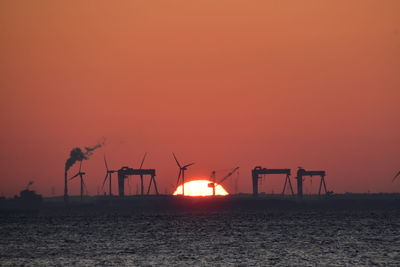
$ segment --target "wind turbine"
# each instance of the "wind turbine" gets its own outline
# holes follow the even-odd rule
[[[81,171],[82,163],[82,161],[80,161],[80,163],[79,172],[70,178],[70,180],[71,180],[79,176],[80,178],[80,197],[82,202],[83,198],[84,189],[86,189],[87,192],[87,189],[83,179],[83,176],[87,174],[86,173]]]
[[[182,176],[182,194],[184,197],[185,193],[184,192],[185,176],[184,174],[188,167],[196,163],[193,163],[195,162],[182,166],[181,166],[174,153],[173,154],[174,158],[177,164],[180,169],[177,180],[177,187]]]
[[[392,181],[393,183],[396,179],[396,178],[400,176],[400,171],[393,177]]]
[[[107,160],[106,162],[106,158],[104,155],[104,161],[106,169],[106,174],[105,178],[103,182],[103,183],[102,187],[103,189],[106,182],[108,178],[109,182],[109,196],[112,196],[112,174],[118,171],[113,170],[110,170],[108,167]]]

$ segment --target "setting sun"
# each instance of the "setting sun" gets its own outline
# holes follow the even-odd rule
[[[184,184],[185,196],[212,196],[213,194],[212,182],[208,180],[196,180],[192,181],[189,181]],[[221,185],[217,184],[216,183],[215,190],[215,195],[223,196],[229,194]],[[179,185],[173,194],[174,195],[182,195],[182,185]]]

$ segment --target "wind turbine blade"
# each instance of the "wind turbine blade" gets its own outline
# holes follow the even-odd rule
[[[106,173],[106,175],[102,185],[102,189],[103,189],[108,177],[109,173]]]
[[[185,168],[186,168],[196,163],[193,163],[195,162],[188,164],[182,167]]]
[[[75,178],[81,174],[79,173],[76,174],[69,179],[70,180],[71,180]]]
[[[81,172],[82,163],[82,159],[80,162],[79,172]]]
[[[178,175],[176,187],[179,185],[180,178],[181,176],[182,170],[181,168]]]
[[[392,180],[393,183],[399,175],[400,177],[400,170],[394,177]]]
[[[108,165],[106,160],[106,156],[104,154],[104,161],[107,171],[109,171]]]
[[[182,168],[174,153],[173,154],[174,158],[176,162],[180,169],[181,168]]]
[[[142,169],[142,167],[144,163],[147,153],[147,151],[144,155],[144,156],[140,165],[140,168],[138,169]]]

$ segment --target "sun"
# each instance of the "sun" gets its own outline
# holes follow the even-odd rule
[[[208,180],[191,180],[193,181],[186,182],[184,185],[185,196],[212,196],[213,194],[212,182]],[[216,184],[215,189],[215,195],[224,196],[230,194],[221,186],[222,185]],[[182,185],[179,185],[173,194],[174,195],[182,195],[182,189],[183,189]]]

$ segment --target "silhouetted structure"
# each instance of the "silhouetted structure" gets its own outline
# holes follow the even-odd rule
[[[34,181],[29,181],[27,184],[25,189],[28,190],[29,190],[29,188],[32,184],[33,186]]]
[[[258,194],[258,184],[260,177],[260,175],[275,174],[286,174],[286,177],[282,194],[283,195],[286,189],[287,184],[289,184],[289,188],[294,196],[294,192],[291,183],[290,178],[291,170],[289,169],[271,169],[263,168],[259,166],[256,166],[252,171],[252,176],[253,192],[253,196],[257,196]]]
[[[215,196],[215,190],[216,184],[217,184],[221,185],[225,180],[231,176],[237,171],[239,170],[239,167],[236,167],[233,169],[226,175],[217,183],[216,180],[216,171],[212,171],[211,175],[210,177],[213,182],[214,183],[209,183],[208,187],[211,187],[213,190],[213,196]]]
[[[144,186],[143,179],[143,175],[140,175],[141,187],[141,195],[144,195]],[[144,155],[140,165],[139,169],[142,169],[147,153],[147,151]]]
[[[65,169],[64,176],[64,202],[67,202],[69,197],[68,194],[68,173],[67,169]]]
[[[79,176],[80,178],[80,198],[82,202],[83,198],[84,190],[85,188],[87,192],[86,186],[83,179],[83,176],[87,174],[86,173],[81,171],[82,163],[82,161],[80,161],[80,163],[79,172],[70,178],[70,180],[71,180]]]
[[[13,203],[13,209],[20,210],[24,210],[28,211],[35,210],[39,210],[42,205],[43,201],[43,200],[42,196],[38,194],[34,191],[33,190],[25,189],[20,192],[20,196],[19,197],[15,197]]]
[[[324,177],[326,176],[326,172],[324,171],[307,171],[304,169],[300,167],[299,168],[297,172],[297,191],[298,197],[302,197],[303,195],[303,182],[304,176],[319,176],[321,177],[319,189],[319,196],[321,193],[322,184],[324,187],[325,193],[327,193],[327,190],[325,181]]]
[[[118,180],[119,196],[122,196],[121,197],[125,195],[125,179],[129,177],[127,176],[134,175],[138,175],[140,176],[149,175],[151,176],[147,192],[149,195],[152,184],[154,184],[154,188],[157,195],[159,195],[155,177],[156,173],[155,169],[136,169],[130,168],[125,166],[118,170]],[[141,187],[143,187],[143,179],[141,179]]]
[[[104,155],[104,161],[106,169],[106,174],[105,178],[103,182],[102,188],[104,188],[105,182],[106,184],[107,178],[109,181],[109,196],[112,196],[112,174],[118,171],[114,170],[110,170],[108,167],[107,160],[106,162],[106,158]]]
[[[37,195],[35,191],[32,190],[26,189],[20,192],[20,196],[19,198],[24,201],[28,203],[31,202],[42,202],[42,196],[38,194]]]
[[[180,170],[178,175],[176,187],[178,187],[180,179],[181,177],[182,179],[182,195],[185,195],[185,190],[184,192],[185,184],[185,172],[190,165],[196,164],[194,162],[183,166],[181,166],[174,153],[173,152],[173,156]]]
[[[90,147],[85,147],[83,151],[80,147],[71,149],[69,158],[67,159],[65,163],[64,176],[64,201],[67,202],[68,200],[68,170],[78,161],[82,162],[84,160],[88,160],[89,158],[93,153],[93,151],[101,147],[105,144],[105,140],[104,139],[94,146]]]
[[[393,183],[396,179],[396,178],[400,176],[400,171],[393,177],[392,181]]]

